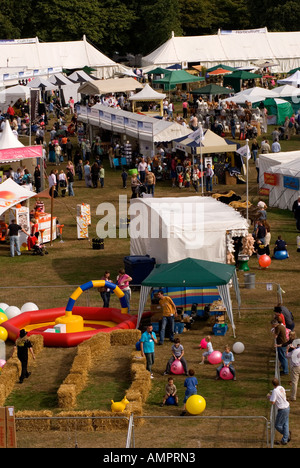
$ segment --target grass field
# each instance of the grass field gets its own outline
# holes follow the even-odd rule
[[[213,322],[196,321],[192,329],[181,335],[188,365],[194,368],[199,382],[199,393],[205,397],[207,404],[205,416],[228,416],[233,415],[270,417],[270,406],[266,398],[274,373],[274,354],[270,323],[273,308],[277,301],[276,285],[271,292],[266,290],[266,283],[279,284],[283,291],[284,302],[294,314],[297,332],[299,317],[299,293],[296,285],[299,279],[299,260],[296,239],[298,235],[292,213],[276,209],[268,209],[273,245],[278,234],[282,234],[289,247],[290,258],[282,262],[273,261],[269,269],[260,271],[256,257],[251,257],[249,264],[251,273],[256,273],[256,290],[243,289],[243,272],[238,272],[242,296],[242,309],[239,317],[234,296],[233,301],[237,336],[235,341],[230,328],[225,337],[213,337],[213,348],[223,350],[225,343],[232,345],[236,340],[245,343],[245,353],[236,357],[237,382],[214,381],[215,369],[211,365],[200,366],[201,351],[197,348],[201,339],[211,332]],[[92,240],[96,235],[97,216],[96,211],[98,204],[105,201],[118,205],[118,196],[127,193],[130,199],[130,187],[125,191],[122,187],[120,171],[111,170],[105,159],[106,176],[104,189],[86,189],[84,182],[74,181],[75,197],[57,198],[54,202],[54,214],[64,226],[62,244],[57,239],[49,249],[49,256],[37,257],[25,252],[21,257],[9,258],[9,245],[0,244],[0,258],[1,278],[0,301],[21,307],[24,302],[31,301],[37,303],[40,308],[50,308],[65,305],[75,286],[100,277],[108,268],[114,281],[125,256],[129,255],[130,239],[105,239],[105,249],[97,251],[92,249]],[[252,447],[263,444],[263,428],[254,422],[243,423],[236,420],[232,423],[206,422],[199,427],[196,422],[176,421],[184,427],[182,439],[174,441],[165,419],[148,423],[136,431],[137,447],[181,447],[220,446],[223,435],[227,434],[228,445]],[[34,364],[31,377],[21,386],[16,387],[6,402],[19,410],[31,409],[40,410],[47,409],[56,410],[56,391],[68,372],[75,350],[45,349]],[[118,401],[130,385],[128,357],[132,350],[119,348],[115,350],[108,363],[99,361],[91,373],[89,385],[80,396],[77,409],[109,409],[111,399]],[[146,415],[179,415],[182,408],[159,408],[167,378],[162,375],[170,353],[170,346],[167,340],[164,346],[156,348],[156,360],[151,393],[144,408]],[[76,217],[76,205],[83,202],[91,204],[92,219],[88,240],[77,240]],[[46,446],[52,443],[57,446],[66,446],[73,443],[73,438],[58,442],[55,434],[30,436],[20,433],[20,444],[24,446]],[[80,434],[81,446],[101,446],[105,447],[124,446],[124,434],[115,435],[103,434],[96,441],[90,436]],[[156,197],[188,196],[195,195],[193,190],[172,188],[170,181],[156,183]],[[294,402],[291,408],[291,428],[294,435],[289,447],[299,447],[300,433],[296,425],[299,414],[299,402]],[[250,200],[256,205],[258,198],[255,166],[251,160],[249,177],[250,185]],[[216,186],[213,191],[222,192],[233,190],[246,200],[246,185]],[[299,149],[299,135],[282,143],[282,151]],[[175,378],[181,404],[184,396],[183,375]],[[134,290],[132,298],[132,314],[138,310],[139,292]],[[89,298],[91,305],[103,303],[96,291],[91,291]],[[289,390],[289,381],[285,376],[281,382]],[[7,342],[7,357],[11,351],[12,343]],[[45,199],[46,211],[50,211],[50,201]],[[118,300],[113,297],[110,304],[118,306]],[[77,305],[85,303],[86,297],[82,296]]]

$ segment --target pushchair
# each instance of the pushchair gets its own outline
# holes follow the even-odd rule
[[[33,241],[35,237],[35,243],[33,243],[32,248],[32,255],[39,255],[41,256],[48,255],[48,252],[45,247],[43,243],[40,243],[38,239],[39,235],[39,233],[36,233],[34,237],[33,235]]]

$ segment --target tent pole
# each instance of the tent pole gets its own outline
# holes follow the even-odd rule
[[[246,160],[246,173],[247,171],[246,180],[246,211],[247,223],[249,223],[249,208],[248,204],[249,198],[249,173],[248,175],[249,169],[249,160],[248,156],[249,152],[249,139],[247,139],[246,142],[247,147]]]
[[[50,246],[52,246],[53,232],[53,206],[54,192],[55,186],[52,186],[51,193],[51,212],[50,229]]]

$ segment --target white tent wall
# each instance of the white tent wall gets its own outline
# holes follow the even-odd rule
[[[300,158],[300,151],[294,151],[290,152],[283,152],[277,153],[261,154],[259,157],[259,189],[269,189],[272,187],[264,182],[264,172],[268,173],[272,167],[283,163],[287,163],[291,161],[296,160]]]
[[[260,60],[264,60],[275,61],[279,65],[276,67],[272,67],[272,71],[276,71],[287,72],[292,69],[300,66],[300,51],[299,47],[300,39],[300,32],[268,32],[266,28],[264,31],[254,32],[248,32],[238,31],[238,33],[228,34],[221,34],[202,36],[187,36],[177,37],[173,36],[161,46],[147,56],[143,57],[142,62],[142,67],[157,66],[164,68],[175,63],[181,63],[185,69],[188,63],[199,63],[208,69],[221,63],[228,66],[236,67],[253,66],[253,62]]]
[[[226,263],[227,245],[227,232],[242,236],[246,235],[248,231],[247,221],[234,209],[210,197],[188,197],[184,198],[158,198],[132,199],[128,212],[131,216],[130,229],[130,255],[149,255],[155,258],[157,263],[171,263],[189,257],[222,263]]]
[[[289,163],[282,163],[281,165],[273,166],[269,172],[273,174],[277,174],[278,181],[278,185],[271,187],[269,194],[269,207],[277,207],[281,209],[287,209],[291,211],[294,201],[296,201],[300,195],[300,190],[296,190],[284,187],[284,176],[300,179],[300,158],[299,160],[295,160]]]

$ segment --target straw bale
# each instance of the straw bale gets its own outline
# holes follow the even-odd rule
[[[44,410],[46,411],[18,411],[16,414],[16,431],[36,432],[49,431],[51,427],[51,419],[37,419],[35,418],[53,417],[53,413],[50,411]],[[30,420],[22,418],[33,418]]]
[[[19,378],[19,375],[17,366],[13,365],[14,366],[9,366],[6,364],[0,377],[0,384],[4,384],[6,397],[10,394],[14,387],[16,382]]]
[[[96,431],[101,432],[101,431],[105,432],[109,432],[121,430],[128,430],[128,421],[130,417],[130,412],[126,410],[122,412],[118,413],[114,413],[106,411],[102,411],[93,411],[94,418],[93,425]],[[102,416],[105,419],[97,419]]]
[[[56,415],[59,418],[61,417],[62,419],[57,419],[53,424],[53,428],[55,427],[56,430],[66,431],[67,430],[75,430],[80,431],[91,432],[94,430],[93,425],[93,419],[92,421],[93,412],[89,411],[63,411]]]
[[[127,408],[130,413],[135,413],[133,414],[139,416],[143,414],[142,407],[142,402],[140,401],[133,401],[128,404]]]
[[[79,355],[75,356],[73,363],[71,367],[71,371],[69,372],[85,373],[91,367],[89,367],[84,353]]]
[[[85,369],[85,371],[79,372],[72,372],[67,376],[62,385],[68,385],[75,386],[76,395],[78,395],[83,389],[87,385],[88,377],[88,373]]]
[[[89,347],[91,352],[92,357],[102,352],[102,353],[110,348],[111,344],[110,343],[110,333],[103,333],[99,332],[88,340],[87,340],[79,346],[82,347]]]
[[[126,392],[126,398],[127,398],[129,402],[134,402],[134,401],[138,402],[142,402],[142,396],[140,391],[135,390],[131,388],[129,388]],[[127,407],[128,409],[128,406]]]
[[[72,408],[76,406],[76,387],[75,385],[67,384],[62,384],[59,388],[57,393],[58,397],[58,406],[61,408]]]
[[[149,394],[151,388],[151,384],[150,379],[145,379],[141,380],[137,380],[133,381],[132,385],[130,386],[129,390],[140,393],[143,402],[145,402],[146,401]]]
[[[42,335],[36,335],[32,334],[34,335],[30,335],[29,339],[32,344],[34,352],[36,356],[44,349],[44,340]],[[31,354],[30,355],[31,357]]]
[[[92,364],[92,356],[90,347],[87,346],[83,347],[82,348],[80,344],[77,349],[77,356],[83,357],[85,361],[87,369],[88,368],[90,368]]]
[[[138,340],[140,339],[141,335],[141,334],[140,330],[134,329],[123,330],[119,329],[121,330],[115,330],[110,333],[111,337],[111,344],[112,346],[117,345],[135,345]]]
[[[6,389],[4,384],[0,384],[0,406],[4,406],[4,405],[6,398]]]

